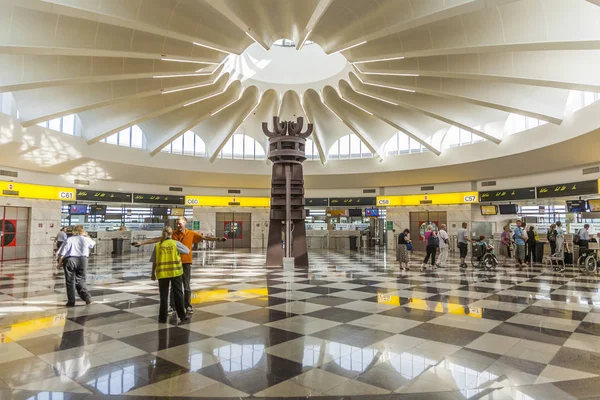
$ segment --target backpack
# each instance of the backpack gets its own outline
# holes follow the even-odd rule
[[[439,239],[437,235],[434,236],[433,232],[429,237],[427,242],[427,246],[430,246],[439,247]]]
[[[578,245],[579,245],[580,240],[579,235],[579,234],[581,231],[581,229],[574,235],[573,240],[573,244]]]

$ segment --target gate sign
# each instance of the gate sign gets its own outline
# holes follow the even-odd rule
[[[185,206],[202,207],[228,207],[233,205],[241,207],[270,207],[270,197],[263,198],[259,197],[238,197],[216,196],[185,196]]]
[[[478,192],[474,191],[472,192],[457,192],[453,193],[431,194],[408,195],[400,196],[381,196],[377,197],[377,206],[413,206],[425,204],[432,205],[474,204],[478,202]]]
[[[73,188],[60,187],[40,185],[12,182],[0,181],[0,196],[8,197],[37,199],[70,201],[76,199],[76,190]]]

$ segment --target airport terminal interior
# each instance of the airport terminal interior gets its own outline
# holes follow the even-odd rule
[[[600,0],[0,0],[0,399],[61,400],[195,398],[226,399],[502,400],[599,399],[600,383]]]

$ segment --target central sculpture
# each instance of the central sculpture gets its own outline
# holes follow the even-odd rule
[[[270,219],[267,254],[267,266],[277,266],[283,264],[283,257],[294,258],[295,267],[308,267],[308,259],[306,237],[304,200],[304,186],[302,162],[306,160],[305,151],[306,138],[312,134],[314,124],[308,123],[306,132],[301,132],[304,120],[301,116],[295,121],[280,121],[276,115],[273,119],[273,131],[269,131],[268,122],[263,122],[262,130],[269,139],[269,160],[273,162],[271,187]]]

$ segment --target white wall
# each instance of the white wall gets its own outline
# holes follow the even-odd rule
[[[194,220],[200,221],[200,233],[215,235],[216,231],[216,215],[218,212],[241,213],[251,213],[251,248],[259,248],[263,247],[263,234],[265,247],[266,246],[268,235],[269,209],[265,208],[255,208],[237,207],[233,206],[231,207],[194,207]]]

